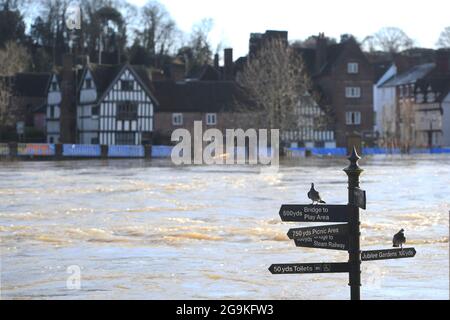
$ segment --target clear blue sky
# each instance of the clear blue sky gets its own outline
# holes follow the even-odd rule
[[[160,0],[175,20],[182,31],[189,32],[193,24],[204,18],[211,17],[214,21],[214,28],[210,38],[214,47],[221,41],[226,46],[235,48],[235,57],[245,55],[248,51],[248,40],[250,32],[263,32],[267,29],[282,30],[288,30],[290,40],[303,39],[311,35],[323,32],[327,35],[337,38],[343,33],[351,33],[361,40],[366,36],[374,33],[382,27],[389,26],[394,26],[402,29],[421,46],[428,47],[434,47],[441,32],[445,27],[450,26],[450,0],[429,0],[425,1],[411,0],[280,0],[273,1],[263,0]],[[145,4],[147,0],[128,0],[132,3],[139,5]]]

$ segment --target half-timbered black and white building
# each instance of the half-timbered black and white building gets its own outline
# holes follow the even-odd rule
[[[311,96],[305,96],[295,109],[295,115],[297,119],[297,128],[292,130],[287,130],[283,133],[281,138],[284,143],[293,147],[303,147],[312,148],[316,147],[335,148],[336,144],[334,131],[329,128],[325,111],[319,106]]]
[[[79,75],[75,76],[77,85],[76,93],[77,97],[76,107],[76,144],[126,145],[137,145],[151,142],[151,136],[154,129],[154,108],[157,102],[150,89],[152,85],[147,70],[143,67],[126,64],[118,65],[98,65],[90,64],[78,71]],[[51,80],[48,92],[47,117],[47,143],[59,143],[60,139],[61,113],[60,106],[62,98],[61,87],[61,76],[56,72]]]
[[[137,145],[150,142],[153,129],[154,107],[157,102],[150,90],[151,84],[150,79],[145,68],[125,64],[116,66],[92,65],[85,69],[81,82],[79,101],[77,108],[77,121],[78,139],[80,144],[127,145]]]

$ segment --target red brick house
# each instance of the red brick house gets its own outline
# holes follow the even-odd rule
[[[373,85],[375,78],[374,68],[365,56],[356,40],[350,36],[343,36],[339,44],[329,44],[323,33],[318,36],[315,48],[297,48],[298,52],[302,55],[313,80],[314,86],[320,97],[320,104],[333,118],[337,147],[348,147],[360,140],[367,145],[373,144],[374,113],[373,108]]]
[[[202,121],[204,130],[212,128],[217,128],[223,132],[227,129],[246,128],[254,126],[254,123],[245,120],[246,115],[239,111],[240,105],[242,107],[251,105],[250,100],[246,96],[243,90],[233,81],[154,81],[155,96],[159,103],[155,110],[155,144],[164,143],[170,143],[171,134],[174,130],[182,128],[189,130],[192,136],[194,128],[194,121]]]

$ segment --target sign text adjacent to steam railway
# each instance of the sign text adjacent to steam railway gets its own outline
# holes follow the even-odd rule
[[[297,247],[313,248],[322,249],[341,250],[348,251],[349,247],[348,246],[348,236],[341,236],[325,235],[311,238],[307,238],[295,239],[295,243]]]
[[[283,222],[325,222],[323,223],[332,222],[348,222],[348,216],[351,212],[351,207],[346,205],[322,205],[318,206],[310,205],[283,205],[280,210],[280,216]]]

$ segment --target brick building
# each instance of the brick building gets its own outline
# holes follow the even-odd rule
[[[173,131],[180,128],[187,129],[192,135],[194,131],[194,121],[203,121],[203,130],[214,128],[221,130],[224,134],[226,129],[235,129],[239,128],[246,129],[253,126],[252,117],[245,113],[240,111],[240,106],[244,107],[251,106],[251,102],[246,96],[242,89],[237,86],[235,82],[231,81],[156,81],[153,83],[155,90],[155,96],[159,103],[155,110],[155,143],[169,143],[171,135]]]
[[[360,142],[369,145],[373,144],[374,137],[373,132],[374,121],[373,100],[373,86],[375,78],[374,68],[362,51],[359,45],[352,36],[342,36],[340,43],[331,44],[322,32],[316,39],[316,48],[296,48],[297,52],[302,55],[308,70],[311,75],[315,89],[320,98],[319,104],[329,113],[333,120],[333,127],[336,137],[337,147],[349,147]]]

